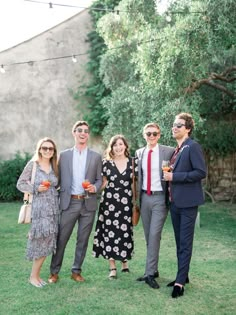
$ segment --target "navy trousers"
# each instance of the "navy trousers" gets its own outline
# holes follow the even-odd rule
[[[172,223],[174,231],[176,244],[176,251],[177,255],[178,269],[176,278],[176,282],[184,285],[189,271],[191,258],[192,254],[194,234],[195,223],[198,211],[198,207],[184,208],[177,208],[173,202],[171,202],[170,210]]]

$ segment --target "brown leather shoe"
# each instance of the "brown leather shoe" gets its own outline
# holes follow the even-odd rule
[[[71,275],[71,279],[73,279],[75,281],[79,282],[83,282],[86,280],[80,275],[82,274],[72,273]]]
[[[58,274],[51,274],[48,280],[49,283],[56,283],[57,282],[59,277]]]

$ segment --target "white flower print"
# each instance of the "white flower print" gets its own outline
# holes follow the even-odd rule
[[[99,221],[103,222],[104,221],[104,217],[101,213],[99,217]]]
[[[130,242],[127,246],[128,249],[131,249],[132,248],[132,244]]]
[[[119,244],[119,240],[115,239],[117,240],[114,240],[115,245],[116,244]]]
[[[112,182],[110,182],[109,185],[111,188],[114,188],[114,183]]]
[[[114,252],[118,252],[119,251],[119,247],[117,246],[116,245],[113,249]]]
[[[106,197],[110,199],[111,197],[112,199],[112,194],[109,192],[108,191],[106,196],[108,196]]]
[[[119,198],[119,194],[117,193],[116,193],[113,195],[114,199],[118,199]]]
[[[106,172],[107,175],[110,175],[111,171],[108,169]]]
[[[107,210],[105,210],[104,213],[105,216],[108,216],[109,215],[109,211]]]
[[[127,181],[125,181],[124,184],[125,187],[129,185],[129,182]]]
[[[115,210],[115,206],[112,204],[110,204],[109,207],[109,211],[114,211]]]
[[[111,246],[106,246],[106,248],[105,248],[107,252],[111,252]]]
[[[129,236],[129,234],[128,233],[124,233],[124,238],[128,238]]]
[[[122,231],[127,231],[127,225],[126,224],[122,224],[120,228],[121,228]]]
[[[119,221],[118,220],[114,220],[113,223],[113,225],[117,226],[119,223]]]
[[[127,206],[125,206],[124,209],[124,211],[129,211],[129,207]]]
[[[104,240],[106,243],[109,242],[109,238],[108,237],[104,237]]]
[[[110,238],[114,238],[115,234],[113,231],[109,231],[108,235],[109,237]]]
[[[106,220],[106,225],[111,225],[111,220],[109,219]]]
[[[127,252],[123,250],[121,253],[121,255],[123,258],[127,256]]]
[[[114,215],[115,217],[119,217],[119,213],[115,213]]]
[[[128,203],[128,199],[125,197],[124,196],[121,200],[122,205],[123,204],[127,204]]]

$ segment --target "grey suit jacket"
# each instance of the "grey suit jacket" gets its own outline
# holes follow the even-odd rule
[[[71,192],[73,169],[73,148],[71,148],[61,152],[59,160],[59,172],[60,194],[60,210],[66,210],[69,206],[71,198]],[[85,178],[89,180],[91,184],[96,185],[96,190],[98,193],[102,184],[102,158],[100,154],[88,148],[86,165],[86,169]],[[97,207],[97,195],[95,192],[94,194],[90,194],[90,198],[85,200],[85,206],[88,211],[96,211]]]
[[[162,161],[165,160],[170,160],[170,159],[173,154],[175,150],[173,147],[162,145],[158,144],[159,148],[159,162],[160,178],[162,178]],[[142,192],[141,194],[142,188],[143,178],[142,165],[142,161],[144,152],[147,147],[143,147],[143,148],[138,149],[135,154],[135,155],[138,159],[138,187],[139,193],[140,203],[141,205],[141,200]],[[166,195],[166,203],[168,202],[167,189],[166,183],[165,181],[161,181],[162,188]]]

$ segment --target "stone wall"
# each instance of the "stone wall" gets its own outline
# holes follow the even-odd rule
[[[208,172],[208,176],[206,180],[206,188],[212,196],[214,201],[227,201],[234,202],[236,199],[236,153],[231,155],[223,158],[222,157],[212,156],[207,159]]]
[[[86,37],[91,28],[90,16],[87,10],[85,10],[51,29],[21,44],[0,53],[0,65],[5,65],[6,73],[0,75],[0,140],[1,146],[0,155],[0,159],[7,159],[12,157],[17,151],[22,152],[33,152],[37,141],[43,137],[48,136],[54,139],[57,144],[59,151],[65,148],[70,147],[74,144],[71,129],[75,121],[82,118],[82,111],[77,101],[73,100],[72,91],[76,91],[79,85],[84,83],[88,76],[85,70],[85,65],[89,56],[85,55],[77,57],[78,63],[73,63],[71,58],[38,62],[7,66],[7,64],[40,60],[50,58],[86,53],[88,49],[88,43],[86,43]],[[91,139],[90,145],[99,151],[102,151],[99,139]]]

